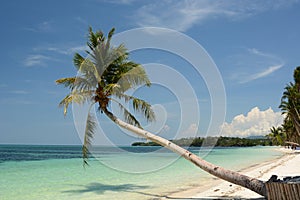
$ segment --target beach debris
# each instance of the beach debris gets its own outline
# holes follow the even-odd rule
[[[282,181],[280,178],[279,180],[277,175],[272,175],[270,179],[266,182],[269,183],[273,182],[284,183],[300,183],[300,176],[293,176],[293,177],[291,176],[283,177]]]

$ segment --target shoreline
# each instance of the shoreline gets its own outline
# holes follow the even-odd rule
[[[218,178],[212,177],[212,180],[210,184],[204,187],[192,187],[186,190],[182,191],[173,192],[169,194],[165,197],[161,200],[170,199],[209,199],[263,199],[265,198],[258,194],[240,186],[233,184]],[[252,165],[243,169],[236,171],[248,176],[257,178],[261,180],[266,181],[273,175],[278,175],[279,179],[285,176],[295,176],[300,175],[300,169],[297,170],[298,165],[300,162],[300,151],[294,151],[284,148],[280,148],[276,150],[286,153],[281,156],[281,157],[263,162],[261,163]]]

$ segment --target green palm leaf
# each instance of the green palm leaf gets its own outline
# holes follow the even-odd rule
[[[127,123],[131,124],[140,128],[143,129],[140,123],[134,116],[134,115],[131,114],[121,103],[114,99],[110,99],[113,101],[118,105],[123,115],[124,119]]]
[[[69,94],[59,103],[59,107],[64,107],[64,115],[66,115],[69,104],[74,103],[80,104],[84,104],[84,103],[92,100],[92,93],[93,95],[94,91],[84,91],[80,92],[78,91],[74,91]]]
[[[75,53],[73,60],[74,66],[75,66],[77,70],[79,70],[82,64],[85,60],[79,53]]]
[[[84,143],[82,149],[82,151],[84,164],[85,165],[89,163],[87,161],[89,157],[89,149],[91,145],[91,142],[93,138],[96,127],[96,121],[94,117],[92,116],[90,112],[89,112],[87,117],[86,124],[85,132],[84,137]]]
[[[73,59],[74,66],[78,70],[77,77],[63,78],[56,81],[57,84],[70,88],[70,93],[58,104],[64,108],[64,113],[66,116],[68,107],[72,103],[82,104],[87,102],[93,105],[95,103],[99,106],[98,109],[103,113],[107,114],[109,105],[111,101],[115,101],[118,105],[125,120],[128,123],[142,128],[140,123],[130,111],[117,100],[131,101],[134,111],[141,113],[148,121],[152,121],[156,118],[150,104],[141,99],[125,94],[129,89],[144,85],[149,87],[151,84],[146,73],[142,66],[128,59],[129,53],[123,44],[116,46],[112,46],[110,42],[115,30],[113,27],[106,38],[102,31],[93,32],[91,26],[89,29],[87,46],[88,46],[87,56],[83,56],[76,52]],[[88,152],[95,129],[95,120],[90,114],[88,115],[83,148],[83,160],[86,165],[88,157]]]

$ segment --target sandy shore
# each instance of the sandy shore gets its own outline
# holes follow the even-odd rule
[[[176,193],[169,195],[165,199],[213,199],[264,199],[263,197],[256,193],[244,188],[228,182],[220,180],[216,180],[213,186],[211,186],[204,191],[202,187],[201,189],[194,188],[190,190]],[[276,175],[280,178],[287,176],[300,176],[300,170],[299,166],[300,162],[300,151],[294,151],[282,148],[280,151],[283,151],[287,154],[276,160],[266,162],[249,168],[240,172],[251,177],[255,177],[266,182],[272,175]]]

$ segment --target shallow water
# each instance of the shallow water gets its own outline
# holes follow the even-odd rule
[[[0,145],[0,199],[10,200],[11,199],[61,199],[154,199],[162,195],[166,195],[172,192],[186,189],[195,186],[203,187],[211,181],[213,177],[196,167],[192,164],[165,149],[158,147],[124,147],[120,148],[112,147],[101,147],[95,148],[94,154],[95,158],[90,159],[89,164],[85,169],[82,165],[81,150],[81,146],[40,146]],[[230,169],[237,170],[256,164],[279,157],[283,154],[274,150],[274,147],[251,147],[247,148],[226,148],[202,149],[196,148],[190,149],[196,154],[213,163]]]

